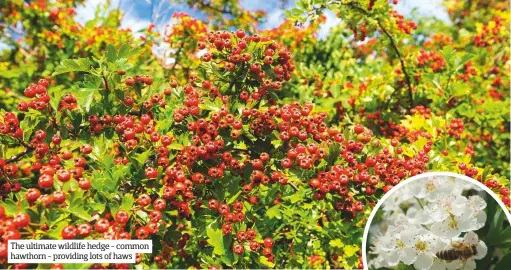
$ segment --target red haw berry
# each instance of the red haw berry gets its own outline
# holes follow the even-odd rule
[[[364,132],[364,127],[362,125],[358,124],[356,124],[354,128],[354,131],[356,134],[360,134]]]
[[[92,151],[92,146],[88,144],[83,144],[85,145],[80,146],[80,152],[83,154],[90,154]]]
[[[135,234],[138,239],[146,239],[150,234],[150,230],[146,227],[144,226],[137,229]]]
[[[107,231],[110,226],[110,225],[109,221],[105,218],[99,218],[101,219],[97,220],[94,226],[95,231],[101,233],[103,233]]]
[[[39,189],[35,188],[32,188],[28,189],[25,195],[26,199],[31,203],[36,201],[41,195],[41,193]]]
[[[62,231],[61,230],[61,235],[63,239],[73,239],[75,238],[77,234],[77,230],[75,226],[73,225],[69,225],[65,227],[64,227]]]
[[[16,215],[13,220],[14,225],[18,228],[22,228],[28,226],[30,222],[30,217],[28,214],[24,213],[20,213]]]
[[[222,231],[224,235],[228,235],[232,233],[232,225],[230,224],[224,224],[222,227]]]
[[[274,242],[272,238],[268,237],[269,238],[265,238],[263,243],[266,248],[272,248],[274,244]]]
[[[122,224],[122,225],[127,223],[129,219],[129,215],[126,211],[122,210],[120,210],[116,213],[115,217],[115,221],[120,224]]]
[[[66,198],[66,194],[62,191],[55,191],[53,194],[53,202],[56,204],[61,204],[65,202]]]
[[[244,246],[240,244],[235,244],[233,247],[233,252],[238,255],[242,255],[244,252]]]
[[[128,86],[133,86],[135,84],[135,80],[132,78],[126,78],[125,80],[125,84]]]
[[[77,235],[81,236],[82,237],[86,237],[90,235],[92,231],[92,226],[88,223],[82,223],[77,226]]]

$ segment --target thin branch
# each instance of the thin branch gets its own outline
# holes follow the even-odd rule
[[[391,43],[391,44],[395,51],[400,61],[402,71],[405,76],[405,79],[409,89],[408,93],[410,99],[412,105],[413,103],[413,96],[411,80],[406,69],[403,57],[402,56],[393,38],[388,32],[382,25],[379,20],[378,25],[389,39]]]
[[[295,191],[299,191],[298,187],[293,183],[288,181],[288,183]]]
[[[174,55],[175,61],[172,67],[172,70],[176,67],[178,63],[179,55],[181,52],[184,45],[185,44],[181,44],[181,45],[178,49]]]
[[[20,139],[19,141],[21,145],[25,146],[25,150],[24,150],[20,153],[11,157],[10,158],[5,160],[6,164],[12,163],[16,162],[20,160],[27,155],[33,151],[34,151],[35,148],[32,147]]]
[[[410,104],[413,104],[413,98],[412,85],[410,77],[407,71],[406,70],[404,59],[401,54],[398,48],[394,39],[387,30],[381,23],[378,19],[377,21],[378,25],[383,32],[388,38],[390,41],[391,45],[398,57],[401,65],[401,69],[405,77],[406,82],[409,90],[408,93],[410,100]],[[367,11],[362,8],[358,6],[353,2],[351,2],[347,4],[347,5],[360,12],[365,15],[370,15]]]
[[[105,87],[107,91],[110,91],[108,81],[104,74],[102,74],[102,78],[104,82]]]

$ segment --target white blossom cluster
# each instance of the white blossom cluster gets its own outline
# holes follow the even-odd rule
[[[484,258],[487,253],[487,248],[484,242],[479,240],[475,232],[485,225],[487,218],[485,210],[487,203],[480,195],[464,196],[464,191],[471,190],[482,191],[479,187],[465,180],[444,176],[436,176],[416,180],[401,187],[385,200],[379,211],[383,211],[383,219],[379,224],[371,226],[371,231],[375,232],[377,236],[371,248],[369,259],[369,266],[375,268],[396,266],[400,263],[414,266],[416,270],[429,269],[476,269],[475,260]],[[477,254],[466,259],[444,260],[436,256],[437,252],[453,249],[453,244],[462,242],[469,246],[476,245]]]

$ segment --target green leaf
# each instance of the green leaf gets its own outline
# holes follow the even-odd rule
[[[263,265],[269,268],[273,268],[275,265],[275,263],[270,262],[266,256],[259,256],[259,262]]]
[[[206,231],[208,238],[207,242],[212,246],[214,247],[214,254],[221,255],[225,254],[226,250],[224,249],[226,249],[224,245],[223,233],[221,229],[214,229],[210,227],[209,226],[206,230]]]
[[[232,204],[239,196],[240,194],[241,196],[242,190],[240,190],[226,202],[228,203],[226,204]]]
[[[138,167],[136,168],[142,168],[144,164],[148,159],[151,154],[151,149],[148,150],[144,152],[139,154],[135,154],[133,157],[133,159],[137,162],[136,166]]]
[[[102,83],[102,79],[98,76],[94,75],[85,75],[84,81],[79,84],[80,89],[77,93],[77,103],[85,112],[89,112],[93,101],[94,101],[94,97],[97,93],[97,91]]]
[[[49,231],[48,236],[54,239],[62,239],[61,234],[62,230],[69,224],[65,221],[61,221],[54,227],[56,228],[51,228]]]
[[[130,211],[133,207],[134,201],[133,195],[131,194],[127,194],[123,197],[122,202],[120,208],[121,209],[126,211]]]
[[[84,199],[84,191],[80,190],[75,190],[71,195],[69,198],[68,208],[64,210],[66,211],[66,212],[75,216],[81,219],[83,219],[89,221],[91,217],[91,216],[87,211],[88,207],[86,207]]]
[[[490,165],[487,165],[484,169],[482,175],[482,182],[484,182],[487,178],[488,176],[492,171],[493,170]]]
[[[275,218],[280,219],[282,217],[280,211],[280,205],[276,205],[270,208],[266,211],[266,215],[271,219]]]
[[[350,257],[354,255],[358,252],[360,248],[358,246],[354,245],[346,245],[343,250],[346,257]]]
[[[0,205],[4,207],[6,212],[6,216],[13,216],[19,213],[16,203],[10,199],[6,199],[5,201],[0,201]]]
[[[494,270],[507,270],[511,264],[511,253],[507,253],[500,261],[499,260],[495,266]]]
[[[333,239],[335,240],[330,240],[329,245],[330,243],[330,246],[339,248],[343,248],[344,247],[344,243],[339,239]]]
[[[132,49],[130,47],[130,43],[125,43],[119,50],[117,56],[119,59],[122,58],[128,58],[135,55],[140,53],[142,50],[142,48],[140,47],[136,47]]]
[[[340,144],[336,143],[332,143],[332,145],[330,145],[328,155],[326,159],[328,163],[329,166],[333,165],[339,156],[340,152]]]
[[[117,50],[114,45],[111,44],[107,44],[106,51],[107,61],[110,62],[114,62],[117,58]]]
[[[102,193],[108,193],[114,191],[116,183],[112,180],[108,178],[93,177],[91,180],[91,186],[96,190]]]
[[[66,59],[61,61],[59,66],[57,66],[55,70],[52,74],[52,76],[58,75],[63,73],[72,72],[76,72],[80,71],[84,72],[88,72],[90,71],[91,63],[89,59],[87,58],[79,58],[77,59]]]

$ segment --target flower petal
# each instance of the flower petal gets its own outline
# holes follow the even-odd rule
[[[477,260],[484,258],[487,254],[488,249],[486,245],[483,241],[478,241],[480,242],[476,245],[477,255],[473,256],[474,259],[479,259]]]
[[[470,259],[466,260],[463,268],[465,270],[472,270],[476,269],[476,264],[474,258],[468,258]]]
[[[423,270],[428,269],[433,265],[433,255],[430,253],[423,252],[418,255],[416,260],[414,263],[414,265],[415,269],[419,270]]]
[[[472,231],[468,231],[464,236],[464,240],[471,244],[478,244],[479,241],[478,236],[477,234]]]
[[[394,266],[398,264],[400,260],[401,249],[396,249],[392,251],[387,255],[389,256],[386,256],[386,260],[388,264],[388,266]]]
[[[446,270],[447,268],[445,261],[444,261],[437,259],[436,259],[431,267],[431,269],[438,270]]]
[[[400,234],[401,241],[407,246],[410,247],[414,245],[415,244],[415,240],[417,233],[418,232],[414,229],[416,228],[410,228],[412,229],[402,231]]]
[[[417,256],[417,252],[415,249],[408,247],[407,247],[403,249],[400,255],[400,260],[404,263],[408,265],[412,264],[416,260]]]

